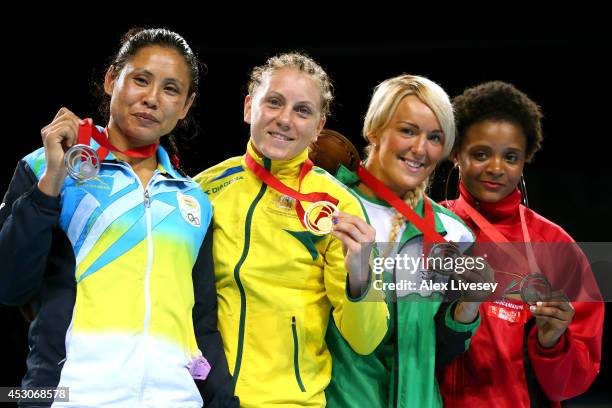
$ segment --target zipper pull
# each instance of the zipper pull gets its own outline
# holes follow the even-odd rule
[[[150,208],[150,196],[148,190],[145,190],[144,193],[144,203],[146,208]]]

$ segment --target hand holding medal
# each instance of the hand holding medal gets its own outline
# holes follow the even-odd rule
[[[74,179],[78,181],[83,181],[95,178],[99,174],[101,161],[103,161],[111,151],[121,153],[129,157],[140,158],[148,158],[155,154],[158,146],[159,142],[127,150],[120,150],[111,144],[106,129],[100,131],[93,123],[91,119],[85,119],[81,125],[79,126],[77,144],[71,147],[65,154],[64,159],[68,174]],[[90,145],[92,139],[100,146],[95,151]]]
[[[69,176],[78,181],[84,181],[94,179],[98,175],[100,168],[100,160],[98,154],[89,144],[93,132],[100,132],[93,125],[91,119],[85,119],[83,124],[79,125],[77,143],[68,149],[64,156],[64,162]]]
[[[549,293],[550,297],[548,301],[538,301],[530,306],[530,311],[536,320],[536,324],[538,328],[537,335],[540,345],[545,348],[553,347],[557,343],[572,321],[575,313],[574,307],[561,290],[556,292]]]
[[[119,152],[129,157],[142,158],[151,157],[157,150],[159,142],[148,145],[122,151],[113,146],[110,142],[106,131],[100,131],[93,123],[91,119],[82,120],[66,108],[60,108],[53,121],[41,130],[41,136],[45,147],[46,169],[38,184],[40,190],[48,196],[58,196],[67,174],[77,181],[85,181],[97,177],[100,170],[101,162],[106,158],[110,151]],[[90,144],[92,139],[100,146],[95,151]]]
[[[352,296],[356,297],[360,296],[370,277],[370,255],[376,239],[376,230],[359,217],[342,212],[340,212],[336,218],[331,234],[342,242],[344,256],[345,258],[345,265],[351,276],[349,280],[349,290]]]
[[[57,113],[52,122],[41,129],[41,135],[45,151],[45,156],[46,166],[45,171],[38,184],[39,189],[45,194],[53,197],[58,196],[65,179],[67,173],[67,169],[65,165],[65,153],[76,143],[79,126],[86,123],[66,108],[61,108]]]
[[[305,229],[316,235],[322,235],[331,234],[342,242],[346,268],[350,273],[349,290],[352,296],[358,297],[367,285],[370,273],[369,264],[369,254],[374,243],[376,234],[374,228],[358,217],[338,211],[338,200],[326,193],[302,193],[298,190],[293,189],[284,184],[263,167],[247,152],[245,156],[245,162],[248,168],[265,184],[279,192],[295,199],[295,209],[299,219]],[[306,175],[313,168],[313,163],[308,159],[302,166],[299,177],[299,186]],[[301,201],[311,204],[304,210]],[[363,256],[364,250],[368,256]]]

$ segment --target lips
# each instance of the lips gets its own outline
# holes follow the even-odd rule
[[[408,170],[410,172],[415,173],[419,171],[424,167],[424,163],[423,163],[419,161],[413,160],[406,158],[399,157],[399,160],[402,161],[405,166]]]
[[[152,123],[158,123],[159,121],[156,117],[148,113],[144,112],[137,112],[132,115],[144,121]]]
[[[284,142],[293,141],[294,139],[282,133],[278,132],[268,132],[269,135],[273,138],[277,140],[284,141]]]
[[[481,181],[481,182],[485,187],[486,188],[490,190],[498,190],[504,187],[504,184],[496,182],[486,181]]]

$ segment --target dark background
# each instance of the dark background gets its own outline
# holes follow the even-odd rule
[[[334,81],[336,100],[326,126],[344,134],[362,150],[361,125],[373,87],[386,78],[404,73],[423,75],[437,82],[453,97],[465,88],[486,80],[503,80],[513,83],[538,103],[544,112],[544,148],[525,171],[531,207],[560,225],[578,242],[610,241],[612,198],[610,194],[610,117],[612,33],[602,24],[583,16],[571,17],[552,28],[544,28],[544,22],[556,19],[551,14],[527,21],[520,15],[509,22],[490,18],[485,25],[469,17],[450,25],[435,21],[430,24],[415,25],[422,16],[390,21],[372,18],[354,21],[345,16],[308,18],[246,16],[239,21],[230,17],[203,16],[154,18],[136,17],[117,19],[116,14],[102,14],[96,18],[59,18],[48,16],[24,23],[26,30],[4,31],[4,91],[4,122],[9,125],[2,137],[0,180],[0,197],[4,194],[18,160],[41,145],[39,129],[51,121],[60,106],[66,106],[82,117],[92,117],[101,125],[96,101],[91,95],[92,82],[101,81],[108,59],[116,50],[120,36],[132,26],[164,26],[181,32],[208,67],[208,74],[203,78],[195,112],[200,128],[197,138],[183,151],[182,160],[191,175],[230,156],[243,154],[249,130],[242,120],[242,107],[249,70],[279,52],[295,50],[307,52],[327,70]],[[0,386],[17,386],[25,369],[27,325],[16,309],[0,306],[0,326],[4,331],[0,353]],[[606,304],[606,329],[604,335],[602,370],[596,381],[579,402],[611,404],[608,385],[612,383],[610,351],[610,304]],[[444,166],[438,171],[431,195],[439,200],[444,198],[442,185],[449,166]],[[344,28],[342,20],[348,20],[348,28]]]

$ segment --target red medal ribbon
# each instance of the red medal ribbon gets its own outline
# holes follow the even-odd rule
[[[499,248],[511,257],[529,265],[532,273],[540,273],[533,251],[529,232],[526,225],[525,214],[525,208],[521,206],[519,209],[522,231],[527,254],[527,259],[511,245],[498,245]],[[494,243],[510,244],[510,241],[504,235],[481,214],[468,203],[467,200],[464,200],[465,210],[467,214],[486,236],[492,239]]]
[[[301,167],[299,178],[298,190],[291,188],[284,184],[274,176],[266,169],[262,166],[247,152],[245,155],[245,161],[248,168],[264,183],[275,190],[296,200],[296,212],[303,226],[307,228],[304,222],[304,210],[300,201],[314,202],[325,201],[337,205],[339,201],[327,193],[322,193],[314,192],[305,194],[298,191],[301,187],[301,183],[306,174],[313,168],[313,164],[308,158]],[[322,212],[319,216],[325,216]]]
[[[519,211],[524,243],[527,255],[527,259],[516,249],[512,246],[509,240],[491,223],[465,200],[464,201],[465,206],[464,208],[467,214],[483,233],[493,240],[494,243],[505,244],[509,245],[496,245],[511,258],[517,261],[517,265],[523,265],[528,264],[531,272],[527,274],[519,273],[515,274],[499,270],[498,271],[524,279],[531,274],[542,274],[536,260],[531,243],[531,238],[526,223],[524,206],[519,207]],[[509,313],[506,308],[502,308],[491,303],[488,307],[488,314],[512,322],[525,322],[530,317],[526,310],[514,311]],[[496,301],[495,303],[504,306],[504,302]],[[514,286],[510,285],[509,288]]]
[[[392,191],[360,164],[357,170],[357,176],[378,196],[384,200],[394,208],[423,233],[425,242],[428,243],[436,243],[447,242],[435,229],[435,220],[432,206],[428,198],[424,195],[424,218],[420,217],[417,213]]]
[[[98,156],[99,161],[103,161],[107,156],[110,151],[121,153],[134,158],[148,158],[155,154],[159,145],[159,142],[135,148],[122,151],[111,144],[107,136],[107,128],[102,132],[94,125],[91,119],[85,119],[85,123],[79,126],[78,133],[77,143],[89,146],[91,139],[95,140],[100,146],[96,152]]]

